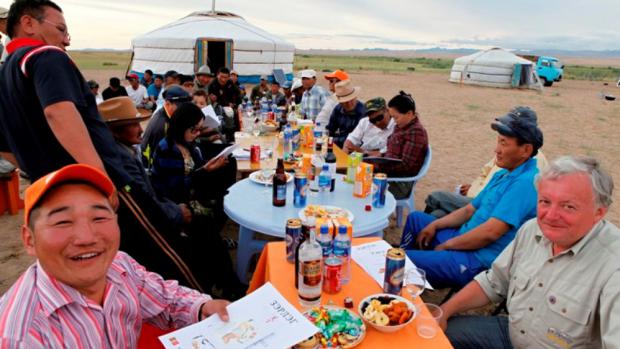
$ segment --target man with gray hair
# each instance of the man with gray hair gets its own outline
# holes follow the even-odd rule
[[[494,262],[491,269],[483,272],[442,306],[444,315],[441,322],[454,348],[620,348],[620,229],[604,219],[612,200],[613,180],[601,167],[597,160],[587,157],[566,156],[553,161],[541,174],[537,180],[538,196],[537,217],[524,224],[513,241]],[[506,299],[509,317],[469,316],[458,316],[445,323],[454,314]]]

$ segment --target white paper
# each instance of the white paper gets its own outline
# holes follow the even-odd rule
[[[387,251],[392,247],[384,240],[379,240],[379,241],[353,246],[352,247],[352,259],[363,269],[382,287],[384,282],[386,257]],[[409,271],[415,269],[415,265],[407,256],[405,259],[405,274]],[[434,289],[427,280],[426,283],[425,288],[430,289]]]
[[[223,157],[221,156],[226,157],[235,152],[235,150],[239,148],[239,145],[237,144],[233,144],[224,149],[216,156],[213,158]]]
[[[239,160],[249,160],[250,158],[250,151],[239,147],[239,148],[235,149],[232,153],[235,158]],[[260,159],[262,160],[267,158],[269,154],[272,151],[269,149],[265,150],[261,149]]]
[[[216,314],[202,321],[184,328],[159,337],[166,349],[214,349],[245,349],[250,348],[281,349],[288,348],[318,332],[318,328],[309,321],[276,290],[271,283],[267,283],[261,287],[245,297],[231,304],[227,308],[230,318],[229,322],[223,322]]]
[[[211,105],[207,105],[207,106],[201,109],[205,117],[204,122],[205,120],[205,127],[216,129],[220,126],[220,121],[213,108]]]

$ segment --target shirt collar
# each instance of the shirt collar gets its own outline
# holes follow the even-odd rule
[[[592,228],[585,236],[570,248],[562,252],[561,254],[572,253],[570,254],[575,255],[582,251],[585,246],[590,241],[596,238],[607,222],[605,220],[601,220],[595,225]],[[535,238],[538,243],[543,243],[551,247],[553,243],[545,237],[542,231],[539,226],[535,233]]]
[[[76,303],[84,307],[88,306],[86,298],[74,288],[63,283],[48,274],[37,260],[36,265],[36,275],[35,288],[39,293],[39,297],[46,317],[48,317],[57,310],[69,304]],[[123,277],[127,272],[113,262],[108,269],[107,279],[118,286],[123,286]]]
[[[501,169],[507,172],[507,177],[515,177],[519,176],[525,172],[530,170],[534,167],[536,167],[536,161],[537,160],[532,157],[531,157],[512,171],[509,172],[505,169]]]
[[[7,53],[10,54],[23,47],[32,46],[39,46],[46,45],[46,43],[40,40],[27,38],[17,38],[8,43],[6,47]]]
[[[403,127],[399,127],[397,124],[396,127],[397,128],[403,131],[408,129],[414,126],[419,120],[419,119],[420,118],[416,117],[404,126]]]

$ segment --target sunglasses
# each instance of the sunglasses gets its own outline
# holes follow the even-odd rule
[[[370,123],[375,124],[383,120],[385,115],[385,112],[383,112],[371,118],[369,116],[369,121]]]

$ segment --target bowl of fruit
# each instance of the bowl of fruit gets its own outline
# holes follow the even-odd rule
[[[268,119],[268,120],[263,121],[261,124],[261,128],[263,132],[274,132],[276,131],[278,127],[278,123],[276,121]]]
[[[366,323],[381,332],[390,333],[398,331],[405,327],[414,320],[417,314],[415,306],[410,301],[403,297],[396,295],[382,293],[368,296],[359,303],[358,310],[359,313]]]

